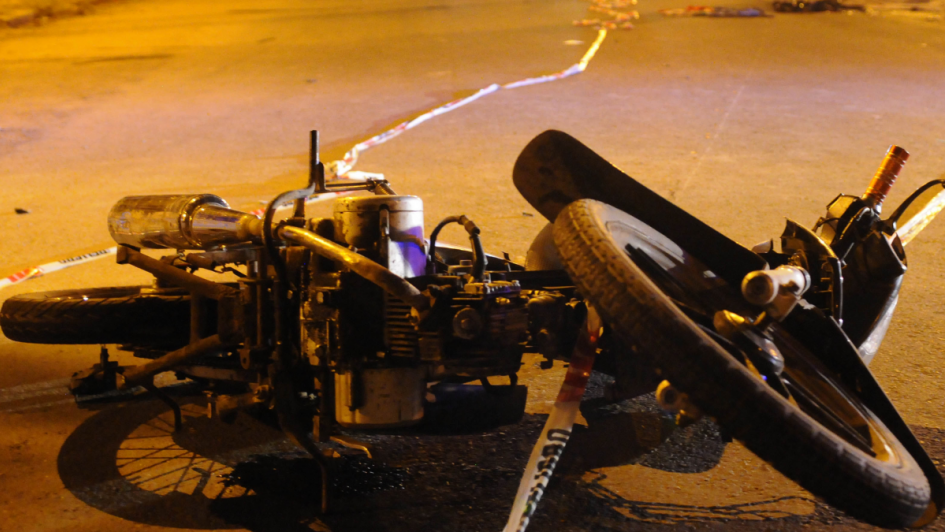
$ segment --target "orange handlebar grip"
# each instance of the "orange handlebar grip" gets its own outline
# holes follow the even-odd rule
[[[909,153],[901,147],[892,144],[887,152],[882,162],[862,198],[865,201],[869,202],[878,211],[898,176],[909,156]]]

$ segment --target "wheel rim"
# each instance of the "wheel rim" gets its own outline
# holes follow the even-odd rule
[[[741,348],[717,335],[711,323],[715,312],[725,310],[753,319],[759,314],[746,303],[736,289],[719,278],[701,262],[650,226],[622,212],[619,219],[607,219],[604,224],[606,231],[616,244],[678,308],[736,359],[745,359],[744,353],[733,352]],[[790,396],[786,398],[802,412],[854,448],[871,457],[892,465],[902,465],[902,458],[889,438],[889,432],[882,423],[817,357],[779,325],[775,323],[768,335],[784,358],[785,366],[779,377]],[[774,392],[779,393],[766,376],[758,374]]]

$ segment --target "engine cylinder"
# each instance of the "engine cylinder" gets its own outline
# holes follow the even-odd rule
[[[388,214],[390,238],[385,255],[382,251],[380,259],[385,266],[398,275],[407,278],[426,274],[426,256],[424,238],[423,200],[415,196],[363,196],[337,199],[334,204],[334,213],[335,241],[347,246],[353,246],[361,250],[377,249],[382,240],[381,227],[381,212],[386,210]]]

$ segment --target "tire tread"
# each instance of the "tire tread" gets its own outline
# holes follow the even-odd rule
[[[878,461],[855,449],[800,412],[751,374],[688,319],[614,243],[597,214],[602,203],[591,200],[578,200],[560,213],[555,223],[554,238],[566,269],[581,291],[627,345],[639,346],[638,355],[646,358],[668,379],[756,454],[813,493],[855,516],[881,526],[899,527],[912,524],[923,514],[930,500],[930,488],[922,472],[905,449],[898,448],[904,462],[900,468]]]

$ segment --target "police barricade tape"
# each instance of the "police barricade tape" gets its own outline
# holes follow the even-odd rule
[[[111,255],[117,253],[117,247],[114,246],[109,248],[56,261],[37,266],[29,267],[0,280],[0,289],[28,280],[37,278],[49,273],[97,260]]]
[[[503,89],[513,89],[563,79],[583,72],[596,53],[607,34],[607,29],[600,29],[595,41],[584,55],[579,62],[564,70],[553,74],[520,80],[502,85],[492,84],[465,98],[454,100],[357,144],[345,154],[342,159],[330,162],[325,166],[331,175],[340,179],[363,180],[369,178],[383,178],[382,174],[352,171],[361,153],[371,148],[386,142],[415,127],[435,117],[452,111],[483,97]],[[117,252],[117,247],[111,247],[102,250],[41,265],[26,268],[0,280],[0,289],[43,276],[43,275],[103,258]],[[323,201],[337,197],[345,193],[328,193],[306,199],[306,204]],[[260,217],[265,212],[265,208],[259,208],[250,213]],[[280,205],[279,209],[288,208]]]
[[[580,332],[574,351],[569,361],[569,366],[557,398],[527,463],[506,525],[503,532],[525,532],[529,522],[546,487],[570,437],[593,365],[602,325],[599,317],[593,307],[588,306],[587,322]]]
[[[607,30],[598,30],[597,38],[579,62],[566,69],[553,74],[520,80],[502,85],[494,84],[488,86],[467,97],[455,100],[422,114],[416,118],[403,122],[388,130],[357,144],[344,155],[342,159],[329,163],[327,167],[330,173],[338,177],[346,176],[357,162],[359,157],[364,151],[388,141],[413,128],[435,117],[457,109],[483,97],[504,89],[508,90],[562,79],[583,72],[596,53],[607,34]]]

